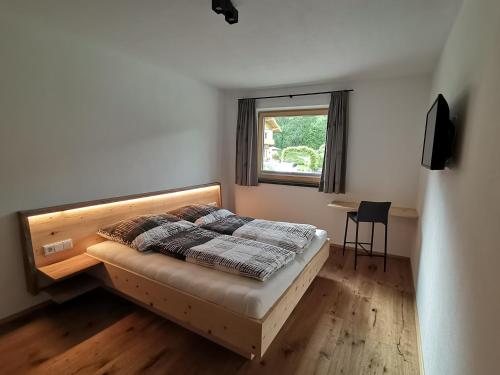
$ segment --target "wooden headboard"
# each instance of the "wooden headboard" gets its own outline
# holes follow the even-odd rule
[[[35,295],[39,290],[40,268],[66,260],[85,252],[87,247],[105,240],[96,234],[97,230],[104,226],[135,215],[162,213],[192,203],[213,203],[221,207],[221,191],[219,183],[206,184],[162,191],[97,200],[19,212],[20,227],[28,290]],[[73,242],[73,248],[45,256],[43,250],[44,245],[60,241],[71,238]]]

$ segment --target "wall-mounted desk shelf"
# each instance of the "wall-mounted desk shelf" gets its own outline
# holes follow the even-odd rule
[[[84,270],[102,263],[101,261],[88,255],[84,253],[79,255],[78,255],[59,262],[38,268],[38,270],[48,277],[54,281],[58,281],[68,276],[73,275]]]
[[[418,218],[418,213],[415,209],[411,208],[399,207],[395,206],[390,208],[389,215],[396,217],[402,217],[407,218],[414,219]],[[356,211],[359,206],[359,202],[340,201],[334,200],[327,206],[347,211]]]

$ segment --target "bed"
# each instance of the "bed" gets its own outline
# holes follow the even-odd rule
[[[190,203],[213,204],[221,208],[220,184],[215,183],[206,185],[62,206],[19,212],[20,219],[28,290],[34,294],[66,281],[81,273],[91,275],[100,285],[217,343],[248,358],[262,357],[296,305],[329,256],[329,242],[325,231],[317,230],[312,243],[290,263],[265,282],[230,274],[188,263],[156,253],[143,254],[116,242],[106,240],[96,235],[96,231],[103,226],[133,215],[165,212]],[[73,248],[50,255],[44,255],[43,245],[72,238]]]

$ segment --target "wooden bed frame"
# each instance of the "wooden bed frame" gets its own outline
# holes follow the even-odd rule
[[[221,191],[219,182],[184,188],[73,204],[19,212],[27,285],[29,291],[34,294],[44,291],[59,291],[55,295],[71,296],[87,290],[96,285],[105,287],[141,305],[154,312],[187,328],[247,358],[262,357],[307,289],[329,256],[329,242],[327,241],[262,319],[253,319],[128,270],[92,257],[85,252],[88,246],[105,240],[95,234],[100,227],[138,214],[161,213],[192,203],[211,203],[221,207]],[[43,252],[43,245],[70,238],[73,242],[74,248],[46,256]],[[75,275],[84,273],[85,277]],[[87,288],[86,283],[93,284]]]

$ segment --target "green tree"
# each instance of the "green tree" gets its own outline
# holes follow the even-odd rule
[[[289,147],[306,146],[316,150],[325,143],[327,116],[325,115],[316,115],[312,116],[292,116],[274,117],[281,129],[281,132],[274,133],[275,146],[281,149]]]
[[[325,143],[323,143],[319,148],[317,151],[318,157],[318,166],[321,170],[323,167],[324,156],[325,150]]]
[[[295,147],[288,147],[283,150],[281,156],[282,161],[295,163],[299,166],[301,170],[306,171],[316,171],[320,166],[318,165],[319,159],[318,152],[310,147],[304,146],[299,146]]]

